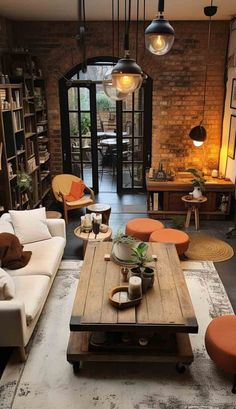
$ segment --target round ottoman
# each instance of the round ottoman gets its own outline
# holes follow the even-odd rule
[[[210,357],[219,367],[227,372],[234,374],[234,382],[232,392],[236,393],[236,315],[224,315],[226,316],[221,316],[214,319],[211,322],[208,326],[205,336],[205,343],[207,351]]]
[[[135,237],[145,242],[149,241],[150,234],[154,231],[160,229],[164,229],[164,225],[160,222],[159,221],[147,218],[137,218],[130,220],[126,225],[125,234],[128,235]]]
[[[175,244],[178,255],[182,255],[183,254],[187,251],[189,244],[189,236],[184,232],[179,230],[168,228],[164,228],[166,229],[158,230],[154,231],[150,236],[149,241],[152,242],[169,243],[173,243]]]

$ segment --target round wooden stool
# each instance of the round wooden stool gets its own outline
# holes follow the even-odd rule
[[[201,205],[203,203],[207,201],[207,197],[203,196],[198,199],[193,199],[195,198],[189,199],[188,197],[190,196],[186,195],[184,196],[182,196],[181,199],[185,204],[188,210],[187,211],[186,219],[185,223],[185,227],[189,227],[192,212],[194,213],[195,219],[195,227],[197,231],[199,228],[199,208]]]
[[[178,255],[180,256],[186,252],[188,248],[189,244],[189,235],[184,232],[179,230],[168,228],[164,228],[166,229],[160,229],[156,231],[153,232],[150,236],[149,240],[150,242],[171,243],[175,244]]]
[[[52,219],[50,218],[58,219],[62,217],[62,214],[60,212],[56,211],[46,211],[46,218]]]
[[[126,225],[125,234],[128,235],[135,237],[145,242],[148,242],[150,236],[153,231],[160,229],[164,229],[164,225],[160,222],[159,221],[147,218],[137,218],[130,220]]]
[[[109,219],[111,211],[111,206],[107,204],[93,204],[86,207],[86,213],[101,213],[102,215],[102,223],[108,225],[109,225]]]
[[[226,316],[221,316],[214,319],[211,322],[208,326],[205,336],[205,343],[207,351],[211,359],[222,369],[234,375],[234,381],[232,391],[232,393],[236,393],[236,315],[224,315]]]
[[[83,240],[83,255],[85,254],[87,243],[93,241],[109,241],[112,235],[112,231],[110,227],[108,227],[108,229],[106,233],[99,232],[96,236],[93,232],[88,232],[88,233],[81,231],[81,226],[78,226],[74,231],[75,236],[82,240]]]

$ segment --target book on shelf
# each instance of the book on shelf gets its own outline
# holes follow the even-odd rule
[[[16,132],[22,129],[23,128],[22,125],[21,113],[17,111],[18,112],[13,112],[13,123],[14,131]]]

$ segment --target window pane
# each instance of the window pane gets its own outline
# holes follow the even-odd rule
[[[68,102],[69,110],[78,110],[78,88],[73,87],[68,90]]]
[[[141,113],[135,113],[134,116],[134,136],[142,136],[143,134],[143,114]]]
[[[89,111],[90,109],[90,102],[89,89],[87,88],[81,88],[79,89],[80,99],[80,109],[81,111],[85,110]]]
[[[90,113],[81,113],[81,120],[80,118],[81,124],[81,136],[87,135],[91,135],[90,132],[90,128],[91,122]]]
[[[135,138],[134,141],[134,161],[143,161],[143,138]]]
[[[134,167],[134,186],[135,188],[140,187],[142,187],[143,173],[143,166],[140,164],[135,164]]]
[[[78,135],[79,132],[78,127],[78,114],[76,113],[69,113],[69,117],[70,131],[70,135]]]

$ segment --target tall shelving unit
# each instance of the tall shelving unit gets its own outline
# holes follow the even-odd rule
[[[26,189],[19,189],[17,182],[17,177],[21,171],[27,171],[27,162],[25,138],[24,119],[23,104],[22,85],[16,84],[0,84],[0,141],[2,148],[0,180],[0,207],[1,211],[6,211],[10,209],[19,209],[30,207],[30,200],[29,191]]]
[[[19,87],[20,91],[20,107],[15,110],[21,113],[15,113],[17,122],[20,116],[22,129],[16,130],[20,134],[15,150],[20,152],[16,156],[22,156],[22,161],[13,161],[14,178],[16,179],[16,192],[18,191],[17,186],[17,176],[21,170],[25,170],[31,178],[32,182],[32,186],[25,196],[28,199],[27,208],[36,208],[42,204],[47,205],[50,200],[51,183],[50,160],[50,150],[48,133],[47,110],[45,86],[45,82],[41,71],[38,67],[37,59],[28,53],[24,52],[4,54],[3,61],[4,72],[8,73],[10,80],[14,84],[5,85],[6,89],[12,89],[14,95],[14,87]],[[14,194],[5,194],[5,191],[3,196],[7,196],[4,200],[4,209],[15,208],[24,208],[25,204],[18,200],[14,202]],[[1,118],[1,123],[3,123],[2,141],[8,151],[13,151],[13,146],[8,146],[10,143],[6,137],[5,128],[5,113]],[[13,184],[9,177],[9,173],[5,170],[2,175],[4,184]],[[14,130],[16,120],[12,114],[12,126]],[[13,192],[10,186],[9,192]],[[5,86],[0,86],[1,89]]]

